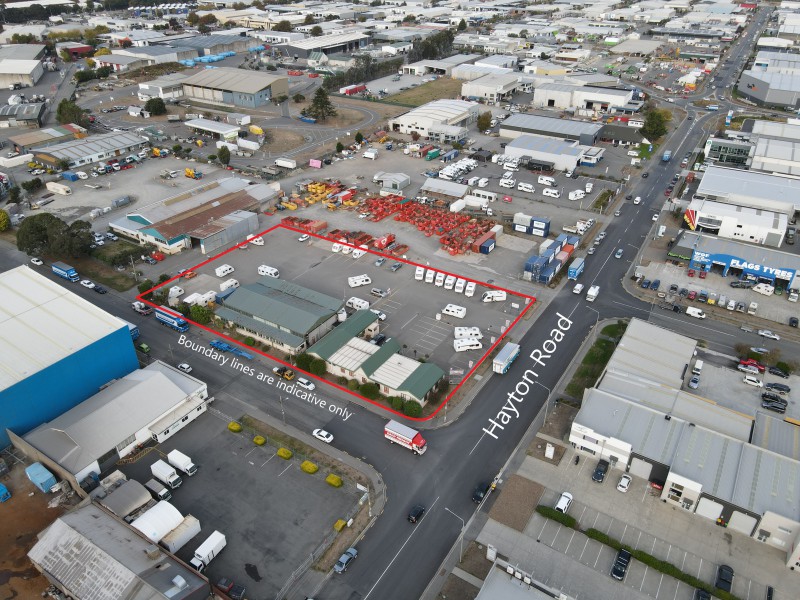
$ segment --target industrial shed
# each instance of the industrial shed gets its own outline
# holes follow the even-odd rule
[[[4,105],[0,106],[0,128],[17,127],[41,127],[44,114],[46,110],[46,104],[42,102],[12,105]]]
[[[122,519],[148,503],[151,499],[151,494],[142,484],[134,480],[123,481],[120,486],[115,488],[110,494],[98,500],[103,506]]]
[[[4,317],[0,325],[0,361],[0,448],[11,443],[7,430],[22,436],[46,421],[50,421],[84,401],[109,382],[122,377],[138,368],[138,362],[127,324],[27,266],[20,266],[0,274],[0,295],[3,299]],[[29,402],[32,397],[37,399],[35,403]]]
[[[158,542],[179,525],[183,521],[183,517],[179,511],[167,501],[160,501],[154,506],[131,523],[131,527],[138,531],[147,538],[154,543]]]
[[[478,79],[467,81],[462,85],[461,96],[471,99],[482,99],[488,102],[498,102],[502,101],[515,92],[520,84],[518,75],[512,72],[505,74],[488,74]]]
[[[414,109],[389,121],[388,125],[391,131],[401,133],[410,134],[415,131],[425,138],[440,142],[465,140],[468,134],[467,126],[476,121],[480,113],[480,104],[457,100],[436,100]]]
[[[547,83],[536,87],[532,104],[536,107],[546,107],[566,109],[574,107],[598,111],[607,111],[612,108],[625,106],[633,99],[633,92],[629,90],[624,90],[608,88],[578,85],[571,85],[559,83]]]
[[[34,160],[46,165],[56,167],[63,161],[67,162],[69,168],[73,168],[112,158],[123,156],[140,151],[143,147],[149,147],[149,141],[143,137],[130,133],[110,133],[97,135],[53,145],[37,150],[34,154]]]
[[[255,108],[269,104],[273,97],[288,95],[288,77],[230,68],[215,68],[201,71],[183,81],[183,92],[186,99],[211,104]]]
[[[577,141],[582,145],[591,146],[596,144],[602,128],[601,124],[525,114],[516,114],[502,122],[500,126],[500,136],[513,139],[526,134]]]
[[[28,556],[35,568],[65,594],[73,598],[101,600],[140,600],[144,598],[171,598],[175,600],[206,600],[209,594],[209,583],[194,570],[152,546],[152,542],[139,536],[124,523],[93,504],[87,504],[61,516],[41,534]]]
[[[301,58],[308,58],[312,52],[322,52],[323,54],[350,53],[365,47],[369,44],[369,35],[359,32],[341,33],[311,37],[301,40],[297,40],[278,45],[278,47],[289,55]]]
[[[508,143],[505,149],[505,154],[509,156],[528,159],[528,161],[545,170],[553,170],[566,171],[574,169],[581,164],[584,155],[591,147],[582,146],[574,141],[561,140],[531,135],[523,135]]]
[[[0,62],[0,85],[6,90],[10,84],[20,83],[24,86],[28,87],[36,85],[43,75],[44,71],[41,61],[36,60],[2,59]]]
[[[449,181],[436,178],[427,178],[420,191],[429,196],[450,202],[464,197],[469,191],[469,186]]]

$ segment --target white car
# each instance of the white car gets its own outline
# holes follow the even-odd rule
[[[659,216],[658,214],[654,214],[652,218],[652,221],[657,222],[659,218]]]
[[[41,266],[43,265],[43,261],[41,259],[34,257],[35,258],[31,258],[30,261],[31,263],[37,266]]]
[[[623,474],[620,479],[617,486],[617,490],[623,493],[627,492],[632,482],[632,478],[627,474]]]
[[[307,241],[311,237],[307,234],[302,234],[298,239],[299,242],[303,242]]]
[[[334,438],[332,434],[322,429],[315,429],[312,433],[313,436],[319,440],[326,443],[331,443]]]
[[[177,365],[178,369],[187,374],[192,372],[192,367],[187,363],[181,363]]]
[[[771,339],[778,341],[780,340],[780,335],[776,334],[770,330],[758,330],[758,335],[766,338]]]
[[[89,289],[93,289],[96,285],[91,281],[87,279],[80,281],[80,284],[85,287]]]
[[[89,177],[86,172],[80,171],[75,172],[79,179],[83,180],[87,180]]]
[[[633,204],[636,205],[637,205],[641,203],[641,197],[638,196],[634,199]]]
[[[297,379],[297,385],[307,390],[312,391],[316,387],[314,383],[304,378],[301,377]]]
[[[583,291],[584,287],[584,285],[580,283],[579,283],[574,286],[573,290],[573,294],[579,294]]]
[[[377,315],[380,321],[384,321],[387,317],[387,315],[381,311],[376,309],[370,309],[370,311]]]

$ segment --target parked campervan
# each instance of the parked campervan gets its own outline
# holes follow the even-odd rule
[[[237,280],[232,278],[227,280],[220,284],[220,290],[223,291],[233,288],[233,289],[238,288],[240,284]]]
[[[346,303],[346,307],[355,309],[356,310],[364,310],[369,309],[370,303],[367,301],[357,297],[350,297]]]
[[[453,304],[449,304],[442,310],[442,314],[458,318],[464,318],[466,314],[466,308]]]
[[[560,198],[561,194],[561,193],[558,189],[552,188],[545,188],[542,193],[545,196],[556,198]]]
[[[266,265],[261,265],[258,269],[258,275],[265,276],[275,278],[279,278],[280,276],[279,272],[276,268]]]
[[[215,269],[215,274],[219,277],[223,277],[229,274],[234,272],[235,269],[231,265],[225,264]]]
[[[481,297],[481,302],[494,302],[505,301],[507,296],[506,292],[501,290],[490,290],[483,293]]]
[[[482,339],[483,335],[478,327],[455,327],[454,334],[455,339],[474,339],[478,340]]]
[[[553,177],[545,176],[539,176],[538,179],[538,183],[542,185],[553,186],[555,185],[555,180]]]
[[[462,352],[472,350],[478,350],[482,349],[482,344],[480,341],[472,339],[456,339],[453,343],[455,352]]]

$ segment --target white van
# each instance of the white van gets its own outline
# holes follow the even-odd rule
[[[706,315],[703,310],[695,307],[686,307],[686,315],[694,317],[700,319],[705,319]]]
[[[233,288],[238,288],[240,285],[237,280],[232,278],[220,284],[220,290],[223,291]]]
[[[471,282],[467,282],[466,287],[465,285],[464,295],[467,297],[471,297],[474,295],[476,288],[476,284],[477,283],[469,281]]]
[[[425,275],[425,271],[424,267],[418,266],[415,271],[415,280],[419,281],[423,280]]]
[[[253,235],[254,234],[251,234],[246,237],[248,243],[259,246],[263,246],[264,245],[264,241],[262,237]]]
[[[447,290],[452,290],[454,287],[456,280],[455,276],[449,275],[445,278],[444,287]]]
[[[355,309],[356,310],[365,310],[370,308],[370,303],[367,301],[357,297],[350,297],[346,303],[346,307]]]
[[[505,291],[499,290],[490,290],[483,293],[481,297],[481,302],[494,302],[505,301],[507,296]]]
[[[631,150],[627,152],[627,156],[634,157],[639,157],[639,152],[635,150]]]
[[[561,193],[558,189],[552,188],[545,188],[542,193],[545,196],[556,198],[560,198],[561,194]]]
[[[215,274],[219,277],[223,277],[229,274],[234,272],[235,269],[231,265],[225,264],[215,269]]]
[[[524,182],[520,182],[517,187],[518,191],[526,192],[531,193],[535,192],[535,189],[533,185],[529,183]]]
[[[542,185],[553,186],[555,185],[555,180],[553,177],[545,176],[539,176],[538,179],[538,183]]]
[[[353,288],[368,285],[372,283],[371,279],[368,275],[364,274],[363,275],[348,277],[348,283],[351,288]]]
[[[702,370],[704,365],[704,361],[697,359],[694,366],[692,372],[695,375],[701,375]]]
[[[463,339],[474,339],[478,340],[482,339],[483,335],[478,327],[455,327],[454,334],[456,340]]]
[[[454,287],[454,291],[457,293],[463,293],[465,286],[467,282],[464,279],[458,278],[456,282]]]
[[[444,283],[445,278],[445,274],[441,272],[440,272],[436,274],[435,283],[436,287],[442,287]]]
[[[459,318],[464,318],[466,314],[466,308],[453,304],[449,304],[442,310],[442,314]]]
[[[341,248],[341,244],[337,243],[333,243],[331,249],[332,253],[336,253],[340,252]]]
[[[471,339],[456,339],[453,343],[455,352],[461,352],[473,350],[478,350],[482,349],[482,344],[480,341]]]
[[[576,190],[569,192],[568,196],[569,200],[577,200],[585,198],[586,194],[583,190]]]
[[[490,181],[486,178],[481,178],[478,182],[478,187],[480,188],[484,188],[488,186],[489,182]]]
[[[279,278],[280,276],[279,272],[276,268],[265,265],[261,265],[258,269],[258,275],[265,276],[275,278]]]
[[[500,180],[499,185],[500,187],[507,188],[514,188],[516,184],[516,180],[512,179],[505,178]]]
[[[436,276],[436,272],[432,269],[428,269],[426,272],[425,277],[425,283],[433,283]]]

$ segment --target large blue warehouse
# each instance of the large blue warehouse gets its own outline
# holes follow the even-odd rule
[[[51,420],[97,393],[104,385],[139,368],[138,362],[127,323],[107,313],[26,266],[21,266],[0,274],[0,393],[0,448],[10,445],[7,429],[21,436],[43,423]]]

